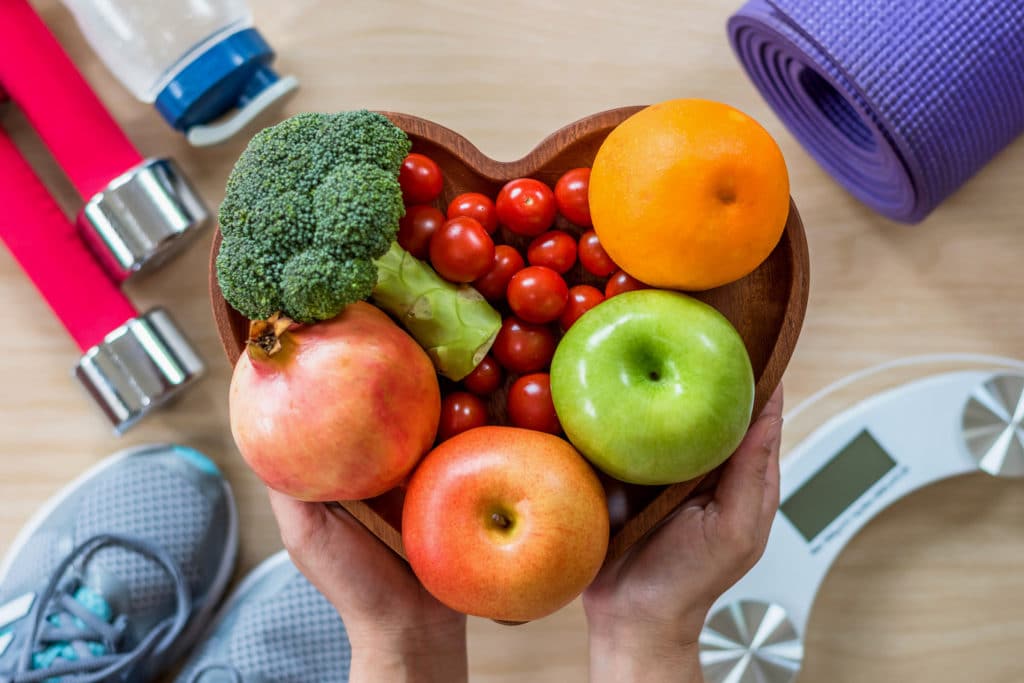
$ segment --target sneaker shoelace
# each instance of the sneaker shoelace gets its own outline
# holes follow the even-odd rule
[[[101,683],[116,675],[126,673],[139,662],[166,652],[181,634],[191,613],[191,596],[187,581],[175,561],[162,549],[144,540],[112,534],[96,536],[79,545],[58,565],[45,589],[39,595],[30,614],[31,631],[13,672],[0,675],[2,683],[39,683],[63,676],[75,676],[76,683]],[[85,561],[97,551],[110,546],[120,547],[157,562],[173,581],[176,600],[175,614],[160,622],[130,651],[120,651],[128,620],[123,614],[111,620],[105,603],[76,579],[65,579],[65,575],[76,561]]]
[[[212,664],[203,667],[195,671],[189,678],[187,683],[198,683],[204,674],[212,672],[221,671],[229,675],[232,683],[244,683],[241,673],[231,665],[225,664]]]

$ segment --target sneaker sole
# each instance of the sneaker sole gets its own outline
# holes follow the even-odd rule
[[[16,557],[55,509],[94,477],[132,456],[159,446],[171,447],[173,444],[155,443],[126,448],[107,457],[84,472],[62,488],[39,508],[18,533],[0,564],[0,584],[4,583]],[[219,566],[202,607],[193,613],[187,626],[171,654],[179,654],[191,647],[223,595],[231,578],[237,558],[239,541],[238,518],[234,495],[229,483],[221,474],[222,486],[228,505],[228,536],[226,540],[228,551]]]

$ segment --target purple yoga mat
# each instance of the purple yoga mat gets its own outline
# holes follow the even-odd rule
[[[889,218],[905,222],[919,222],[1024,130],[1024,0],[751,0],[727,22],[730,41],[750,77],[786,125],[818,162],[856,197]]]

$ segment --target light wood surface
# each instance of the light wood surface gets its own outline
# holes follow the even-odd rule
[[[595,111],[684,95],[726,100],[762,120],[783,146],[810,244],[812,289],[805,329],[785,382],[790,405],[837,378],[880,361],[917,353],[953,351],[1022,355],[1020,263],[1024,247],[1024,139],[999,156],[922,226],[892,225],[858,204],[817,167],[762,102],[731,55],[722,26],[737,0],[639,0],[635,2],[402,0],[293,1],[252,0],[257,22],[280,55],[279,69],[299,76],[303,86],[285,112],[365,107],[413,113],[459,131],[494,158],[515,159],[556,128]],[[870,524],[839,558],[818,597],[809,628],[807,661],[800,681],[1018,682],[1024,679],[1024,531],[1024,482],[998,481],[977,475],[943,483],[906,498]],[[210,375],[181,402],[116,440],[68,374],[78,352],[4,250],[0,250],[0,293],[5,315],[4,347],[0,355],[0,548],[8,543],[33,510],[65,482],[115,449],[145,441],[172,440],[199,447],[220,462],[235,487],[242,516],[242,572],[280,546],[263,490],[237,457],[225,424],[228,375],[205,294],[209,231],[185,255],[129,290],[141,309],[160,302],[188,327],[210,366]],[[471,665],[473,681],[584,681],[586,626],[576,604],[549,619],[512,629],[474,619],[471,628]],[[148,106],[135,101],[98,62],[57,0],[44,0],[37,7],[144,154],[169,154],[179,160],[213,207],[219,202],[226,173],[244,143],[242,139],[212,150],[190,150]],[[52,169],[45,173],[71,208],[75,195]],[[4,111],[3,124],[24,131],[16,112]],[[29,141],[30,154],[43,164],[46,154]]]

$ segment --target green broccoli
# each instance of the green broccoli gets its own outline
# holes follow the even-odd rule
[[[405,252],[394,242],[404,209],[397,173],[412,144],[406,134],[381,115],[364,110],[334,114],[304,113],[257,133],[237,162],[229,178],[219,216],[223,241],[216,260],[217,277],[226,301],[251,320],[266,320],[277,312],[306,324],[335,317],[349,304],[372,297],[377,305],[396,316],[432,357],[441,374],[459,380],[473,369],[489,348],[501,324],[500,315],[471,287],[454,285],[441,279],[431,268]]]

